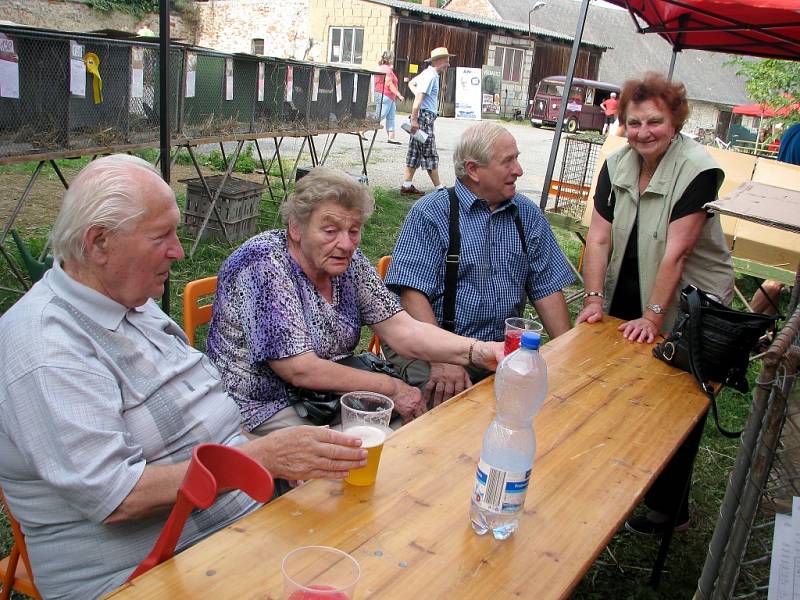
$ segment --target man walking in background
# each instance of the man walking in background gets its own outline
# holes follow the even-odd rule
[[[438,113],[439,77],[449,66],[450,55],[446,47],[438,47],[431,51],[431,57],[425,61],[430,64],[425,70],[409,82],[409,88],[414,95],[414,99],[410,118],[410,138],[403,183],[400,192],[405,195],[423,195],[413,184],[413,178],[417,168],[422,167],[427,171],[432,182],[437,188],[441,187],[438,171],[438,156],[434,131],[434,122]],[[414,135],[419,129],[428,135],[424,142],[417,141]]]

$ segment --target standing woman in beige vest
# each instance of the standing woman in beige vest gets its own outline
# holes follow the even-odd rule
[[[668,81],[658,73],[648,73],[642,80],[629,80],[623,85],[618,112],[621,124],[625,126],[628,145],[610,156],[602,167],[596,190],[592,219],[587,237],[584,270],[586,297],[576,323],[600,321],[607,314],[625,320],[619,329],[624,337],[631,342],[652,343],[660,333],[669,333],[674,322],[681,288],[691,284],[716,295],[728,305],[733,295],[734,276],[731,257],[718,217],[704,210],[703,205],[715,199],[724,177],[723,172],[702,146],[679,133],[689,113],[684,85]],[[689,524],[687,497],[683,497],[681,482],[691,470],[697,442],[702,432],[702,421],[653,486],[645,499],[651,511],[643,517],[629,520],[628,527],[642,533],[661,533],[666,527],[667,514],[681,501],[677,524],[680,528]]]

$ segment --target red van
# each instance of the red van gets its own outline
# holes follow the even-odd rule
[[[565,117],[564,128],[572,134],[580,129],[602,131],[605,118],[604,112],[599,105],[614,92],[619,96],[620,90],[619,86],[604,82],[577,78],[573,78]],[[562,76],[551,76],[543,79],[539,82],[536,93],[529,109],[529,118],[533,126],[555,125],[558,118],[566,78]]]

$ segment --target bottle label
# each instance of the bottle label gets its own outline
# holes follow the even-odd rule
[[[532,470],[530,469],[525,472],[512,472],[494,468],[481,459],[478,464],[473,498],[477,505],[483,508],[497,512],[506,512],[513,513],[522,508],[527,491]]]

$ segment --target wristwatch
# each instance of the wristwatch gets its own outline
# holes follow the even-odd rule
[[[655,314],[659,315],[664,313],[665,309],[659,304],[647,304],[645,308],[651,311]]]

